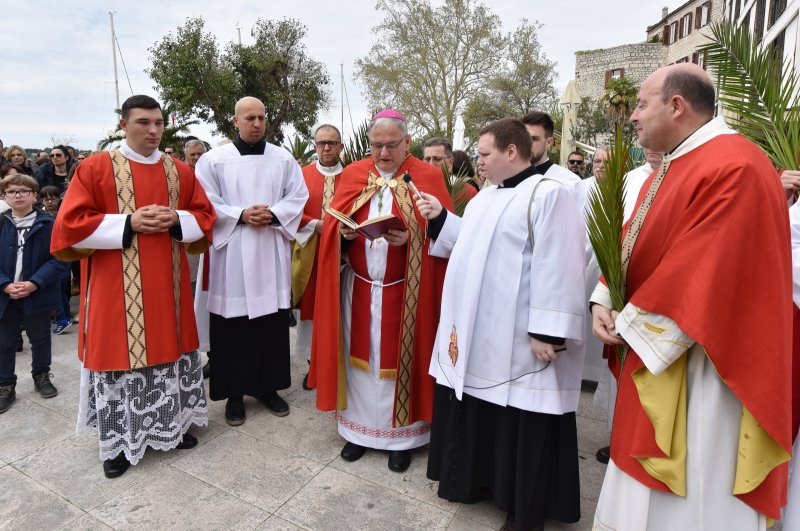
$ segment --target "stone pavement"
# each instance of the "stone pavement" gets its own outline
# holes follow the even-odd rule
[[[426,449],[416,450],[408,472],[400,474],[387,470],[385,453],[369,451],[358,463],[343,462],[339,456],[343,442],[337,434],[333,415],[315,410],[313,392],[303,390],[300,384],[307,365],[293,357],[293,387],[281,393],[292,407],[289,417],[273,417],[261,403],[246,397],[247,421],[239,427],[229,427],[224,421],[224,402],[211,402],[209,427],[190,429],[201,443],[194,450],[149,451],[142,461],[116,480],[105,479],[98,455],[97,436],[75,437],[80,367],[76,355],[76,333],[74,327],[61,336],[54,336],[52,374],[60,395],[44,400],[35,392],[29,375],[31,359],[27,338],[24,352],[17,356],[17,401],[0,418],[0,529],[148,529],[371,530],[413,529],[481,530],[500,529],[506,515],[488,502],[475,505],[452,504],[435,496],[437,484],[425,478]],[[604,412],[592,405],[590,390],[583,390],[578,418],[582,504],[582,520],[573,526],[547,522],[546,530],[589,530],[606,466],[595,461],[594,452],[607,443]]]

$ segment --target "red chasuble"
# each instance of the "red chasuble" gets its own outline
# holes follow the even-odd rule
[[[180,252],[180,335],[179,339],[174,299],[171,248],[171,236],[165,232],[153,234],[135,234],[138,240],[145,341],[148,366],[177,361],[182,353],[194,351],[199,346],[186,255]],[[95,371],[130,370],[127,336],[126,311],[123,295],[122,257],[119,249],[93,251],[82,263],[82,267],[78,355],[87,369]],[[53,232],[51,251],[61,259],[72,260],[87,254],[89,250],[73,249],[73,245],[89,237],[99,226],[105,214],[119,214],[112,161],[106,152],[84,160],[77,169],[59,210]],[[213,208],[189,166],[176,160],[180,184],[179,210],[191,211],[206,237],[205,247],[210,240],[215,219]],[[131,161],[136,208],[148,205],[169,205],[167,184],[163,164],[144,164]],[[198,249],[201,253],[204,248],[201,244]]]
[[[643,310],[668,317],[705,349],[721,378],[765,430],[786,452],[792,450],[792,359],[792,287],[789,225],[785,198],[776,172],[764,154],[754,145],[739,135],[721,135],[673,161],[650,209],[633,250],[627,275],[627,289],[630,302]],[[649,475],[634,457],[665,457],[655,441],[653,426],[641,404],[631,374],[644,366],[637,354],[630,350],[619,380],[619,390],[612,433],[611,457],[620,469],[651,489],[669,491],[666,485]],[[775,519],[786,499],[787,465],[775,467],[757,488],[737,497],[757,511]],[[641,190],[640,201],[655,176],[650,176]]]
[[[322,219],[323,192],[325,176],[319,172],[316,161],[302,168],[303,176],[309,193],[309,197],[303,211],[300,227],[303,227],[313,220]],[[312,320],[314,313],[314,302],[316,294],[316,281],[318,265],[318,251],[315,256],[309,279],[298,305],[300,310],[300,319],[305,320]],[[338,185],[340,177],[336,176],[334,183],[334,190]]]
[[[342,401],[337,399],[344,396],[344,366],[340,364],[339,350],[341,346],[340,307],[340,265],[343,258],[341,251],[340,223],[332,217],[326,217],[318,257],[319,272],[309,385],[317,388],[317,408],[326,411],[341,409]],[[421,420],[431,422],[434,380],[427,374],[439,317],[442,288],[447,260],[428,256],[429,239],[422,246],[421,276],[415,324],[409,423]],[[356,278],[353,296],[353,313],[350,357],[369,360],[369,330],[371,318],[381,318],[381,369],[396,369],[400,353],[401,331],[405,282],[384,288],[382,316],[370,316],[370,286]],[[369,172],[380,175],[370,158],[348,165],[344,171],[332,202],[332,208],[348,213],[367,184]],[[420,190],[436,196],[445,208],[452,211],[452,203],[447,192],[440,170],[409,155],[397,173],[398,178],[407,172]],[[407,245],[400,247],[389,247],[384,284],[407,277],[408,249]],[[358,236],[348,247],[348,258],[356,271],[363,276],[365,266],[364,239]],[[354,214],[357,220],[365,220],[369,207],[369,201]],[[414,214],[422,231],[427,225],[414,206]],[[402,219],[396,198],[392,212]]]

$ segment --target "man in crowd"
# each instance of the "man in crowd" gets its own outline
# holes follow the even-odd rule
[[[577,175],[582,179],[584,174],[585,168],[585,160],[583,154],[577,150],[570,153],[567,160],[568,165],[568,169]]]
[[[554,124],[550,116],[543,112],[532,111],[521,118],[532,140],[531,155],[531,163],[536,169],[537,173],[557,181],[568,189],[572,193],[579,205],[583,205],[585,201],[585,188],[579,176],[549,160],[548,153],[553,145]]]
[[[767,518],[778,518],[786,496],[787,466],[792,446],[791,375],[792,310],[790,240],[786,203],[775,168],[759,148],[726,126],[722,117],[714,118],[715,87],[702,68],[688,63],[660,68],[643,82],[632,117],[641,146],[667,154],[631,220],[624,237],[622,263],[626,266],[627,303],[619,314],[612,313],[609,290],[600,283],[592,296],[594,333],[607,344],[628,346],[622,367],[614,363],[619,388],[611,440],[611,457],[597,506],[595,527],[603,529],[652,529],[668,526],[675,529],[765,529]],[[758,212],[758,223],[752,222],[752,212]]]
[[[597,179],[603,179],[605,174],[605,164],[608,160],[608,150],[606,146],[599,146],[596,150],[593,156],[592,163],[592,175]]]
[[[117,477],[142,458],[147,447],[159,449],[192,448],[198,441],[187,432],[191,424],[206,425],[207,411],[184,245],[188,243],[190,252],[201,252],[207,247],[215,217],[212,206],[188,166],[157,150],[165,126],[158,101],[143,95],[130,97],[122,104],[120,126],[127,133],[118,150],[88,158],[78,167],[57,216],[50,248],[61,261],[83,258],[78,353],[85,372],[81,386],[78,432],[84,433],[94,426],[99,430],[100,452],[106,477]]]
[[[206,151],[205,145],[201,140],[195,139],[191,139],[186,142],[184,146],[184,159],[187,164],[194,169],[196,166],[197,162]]]
[[[212,352],[210,395],[212,400],[226,400],[225,419],[231,425],[241,425],[245,420],[244,395],[250,395],[262,401],[274,415],[289,415],[289,406],[276,392],[290,387],[289,330],[289,315],[291,303],[290,241],[295,239],[308,194],[300,169],[289,152],[265,141],[265,109],[262,102],[252,97],[244,97],[235,104],[234,124],[239,132],[237,139],[202,156],[197,163],[196,172],[217,213],[212,246],[209,253],[208,297],[210,348]]]
[[[421,212],[429,217],[433,256],[450,257],[442,298],[442,309],[430,373],[437,381],[428,472],[428,478],[440,481],[438,495],[453,502],[475,502],[488,497],[509,514],[507,524],[515,529],[541,529],[546,518],[575,523],[580,517],[580,505],[576,417],[581,385],[585,309],[584,288],[584,225],[580,207],[571,191],[558,182],[538,174],[531,162],[531,135],[519,119],[504,119],[488,125],[479,132],[478,161],[494,186],[482,192],[467,208],[463,220],[441,209],[437,201],[426,194],[417,203]]]
[[[318,160],[309,164],[302,169],[304,179],[309,192],[309,198],[305,206],[293,254],[292,281],[292,288],[295,307],[299,308],[299,316],[297,330],[296,352],[310,363],[314,309],[317,281],[319,236],[322,232],[325,209],[329,207],[342,170],[340,155],[344,146],[339,129],[330,124],[322,124],[314,131],[314,145]],[[308,390],[308,373],[303,380],[303,387]]]
[[[429,443],[433,382],[427,374],[439,312],[440,296],[446,261],[429,257],[425,231],[426,222],[415,208],[411,190],[402,177],[411,177],[417,188],[433,194],[448,208],[452,206],[440,171],[412,156],[408,151],[410,140],[405,117],[396,110],[384,110],[375,115],[369,124],[370,157],[346,166],[331,206],[360,223],[374,217],[392,214],[401,220],[406,230],[390,230],[374,241],[369,241],[334,218],[326,219],[321,240],[318,276],[325,281],[325,289],[317,290],[309,384],[317,389],[317,407],[324,411],[336,410],[339,434],[347,441],[340,454],[347,461],[359,460],[368,448],[389,450],[388,468],[398,472],[406,470],[411,462],[410,450]]]
[[[453,174],[453,169],[454,155],[450,141],[442,137],[434,137],[427,140],[424,145],[423,154],[423,161],[440,168],[444,172],[450,176],[451,184],[455,183],[456,179],[463,176]],[[467,203],[476,195],[478,191],[475,187],[465,185],[455,201]]]

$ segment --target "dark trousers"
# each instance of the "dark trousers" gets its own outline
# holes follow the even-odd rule
[[[10,300],[0,321],[0,385],[12,385],[16,383],[15,366],[17,342],[20,334],[20,324],[24,323],[26,333],[32,348],[32,374],[49,373],[51,361],[51,346],[50,311],[43,311],[28,315],[24,315],[22,302],[15,300]]]
[[[56,307],[55,309],[56,321],[63,321],[68,320],[71,316],[70,302],[71,294],[71,278],[60,278],[60,287],[62,303]]]

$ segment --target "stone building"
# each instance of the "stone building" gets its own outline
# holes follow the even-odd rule
[[[794,65],[795,71],[800,71],[800,0],[725,0],[725,18],[732,21],[737,25],[748,27],[755,40],[772,49],[777,56]]]
[[[596,100],[604,95],[606,86],[611,79],[621,77],[633,79],[638,85],[658,67],[680,62],[693,62],[703,65],[703,59],[696,50],[705,40],[703,29],[710,23],[722,19],[726,1],[731,2],[741,1],[752,4],[753,0],[690,0],[671,12],[664,6],[659,21],[646,29],[646,42],[623,45],[612,48],[576,52],[576,65],[575,80],[581,97],[590,97]],[[787,0],[755,0],[759,1],[786,2]],[[794,3],[800,2],[800,0],[788,0]]]

